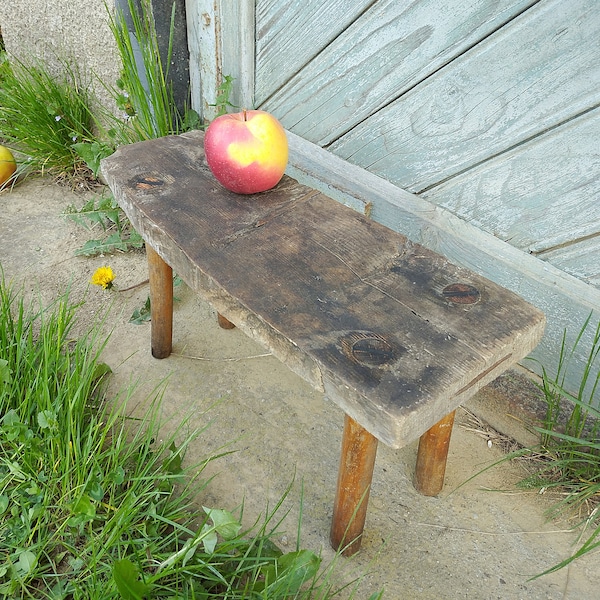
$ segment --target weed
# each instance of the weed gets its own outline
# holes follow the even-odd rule
[[[217,117],[227,113],[229,108],[239,108],[230,102],[231,92],[232,94],[234,78],[228,75],[227,74],[217,89],[217,95],[215,103],[210,105],[217,108]]]
[[[149,322],[151,318],[151,314],[150,297],[147,297],[145,303],[139,308],[135,309],[132,315],[129,320],[129,323],[139,325],[146,322]]]
[[[578,334],[572,347],[568,350],[564,331],[556,374],[552,377],[543,366],[541,386],[547,408],[543,426],[537,429],[541,436],[540,447],[525,450],[526,455],[534,454],[537,458],[534,472],[519,483],[521,487],[555,491],[564,497],[552,507],[549,516],[553,518],[565,513],[586,514],[584,521],[585,527],[579,539],[591,528],[592,532],[581,546],[572,556],[544,572],[542,575],[558,570],[589,551],[600,546],[600,522],[598,511],[600,496],[600,411],[598,404],[598,388],[600,381],[600,321],[596,326],[579,387],[575,393],[569,392],[564,386],[570,363],[577,352],[584,334],[591,325],[592,314],[590,314]]]
[[[131,249],[140,249],[144,243],[142,237],[135,231],[112,195],[91,198],[79,209],[71,205],[65,211],[66,217],[81,226],[89,230],[100,229],[106,234],[104,238],[88,240],[81,249],[76,250],[75,255],[94,256],[105,254],[110,254],[116,251],[126,252]]]
[[[62,78],[52,76],[42,64],[33,62],[27,64],[14,60],[3,60],[0,65],[0,132],[6,142],[27,156],[27,163],[30,170],[53,175],[71,177],[86,167],[74,148],[76,143],[91,142],[95,137],[93,133],[94,119],[90,107],[90,92],[80,81],[78,75],[67,63],[63,63],[64,74]]]

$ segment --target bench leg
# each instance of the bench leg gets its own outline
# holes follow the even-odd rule
[[[146,249],[149,273],[151,320],[151,349],[153,357],[161,359],[169,356],[172,349],[173,298],[173,281],[172,268],[147,244]]]
[[[217,314],[218,324],[221,328],[226,329],[231,329],[235,328],[235,325],[218,312]]]
[[[330,537],[331,546],[336,550],[343,550],[342,555],[350,556],[357,552],[361,545],[377,448],[378,440],[346,414],[345,419],[336,495]]]
[[[419,442],[414,481],[415,488],[425,496],[435,496],[441,491],[443,487],[447,458],[455,414],[454,410],[422,435]]]

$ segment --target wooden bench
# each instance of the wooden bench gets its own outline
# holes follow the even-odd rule
[[[545,322],[543,314],[513,293],[436,254],[326,196],[287,177],[273,190],[254,196],[240,196],[222,189],[207,168],[201,131],[125,146],[101,163],[103,173],[117,201],[146,242],[150,282],[152,355],[159,359],[170,355],[172,340],[172,269],[216,308],[222,326],[233,324],[266,347],[283,363],[339,405],[346,414],[337,489],[330,537],[333,547],[350,556],[360,548],[378,440],[396,449],[420,438],[414,481],[417,489],[425,495],[437,495],[442,488],[455,409],[471,395],[529,353],[541,337]]]

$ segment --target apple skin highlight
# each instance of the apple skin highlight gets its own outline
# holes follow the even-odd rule
[[[288,145],[285,131],[275,117],[264,111],[250,110],[237,113],[222,115],[211,122],[205,133],[204,146],[208,165],[215,178],[227,189],[239,194],[255,194],[272,188],[281,180],[288,162]]]

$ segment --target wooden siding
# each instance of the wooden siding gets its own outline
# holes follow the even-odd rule
[[[558,264],[594,285],[598,279],[596,236],[600,234],[597,204],[600,168],[598,149],[600,90],[600,15],[597,0],[549,0],[537,2],[470,2],[427,0],[410,3],[381,0],[362,12],[356,20],[331,42],[315,33],[312,42],[320,40],[324,47],[290,77],[286,70],[286,83],[259,106],[276,114],[289,130],[328,149],[337,155],[431,201],[518,248]],[[257,49],[262,47],[261,34],[268,38],[271,52],[281,58],[296,50],[300,57],[304,37],[293,36],[281,42],[279,53],[275,41],[288,31],[273,10],[282,3],[257,1]],[[285,17],[297,28],[308,30],[313,13],[287,7]],[[266,89],[260,55],[257,51],[256,89]],[[585,240],[586,253],[570,247]],[[275,36],[270,35],[273,21],[279,22]],[[568,247],[569,260],[561,249]]]
[[[529,5],[531,1],[500,0],[471,2],[430,0],[408,3],[395,0],[381,0],[375,3],[335,40],[317,54],[315,59],[306,64],[264,103],[257,96],[257,103],[278,116],[286,128],[312,142],[326,146],[429,77],[496,30]],[[312,26],[305,18],[302,6],[297,5],[294,22],[302,22],[304,31]],[[267,85],[261,81],[261,69],[257,68],[257,90]],[[295,40],[294,50],[299,51],[305,40],[301,37]],[[331,4],[345,4],[343,0]],[[262,26],[257,22],[257,32]]]
[[[279,0],[257,0],[256,5],[256,76],[255,101],[258,105],[281,87],[306,64],[313,60],[320,50],[332,42],[360,16],[371,5],[377,3],[372,0],[334,0],[326,2],[322,0],[305,0],[301,2],[283,2]]]
[[[211,47],[210,36],[199,36],[203,56],[215,55],[215,69],[203,75],[204,108],[223,73],[236,77],[236,104],[263,108],[276,114],[291,133],[293,144],[289,173],[360,210],[368,210],[373,218],[512,289],[544,310],[548,318],[547,335],[534,355],[548,367],[557,363],[563,331],[567,327],[572,341],[591,310],[600,308],[600,143],[600,6],[597,0],[352,0],[310,0],[300,3],[277,0],[241,0],[233,4],[227,0],[187,0],[212,10],[216,42]],[[577,371],[570,382],[577,386]]]

